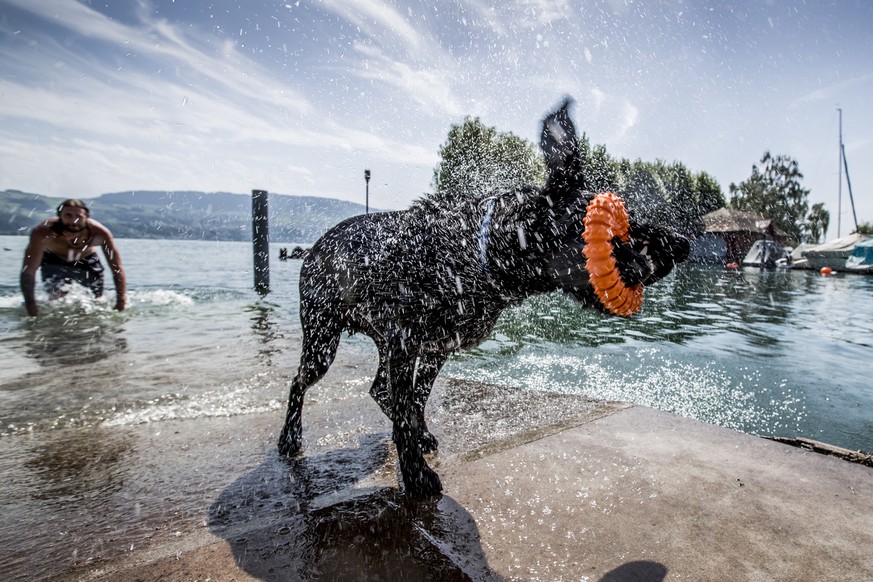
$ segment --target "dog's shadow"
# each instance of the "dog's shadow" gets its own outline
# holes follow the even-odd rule
[[[424,502],[411,500],[393,487],[376,487],[357,489],[354,485],[383,467],[391,455],[390,438],[384,434],[361,437],[359,448],[336,449],[311,457],[283,460],[274,454],[258,467],[226,487],[209,507],[209,530],[228,541],[238,566],[252,576],[267,581],[306,580],[364,580],[421,581],[502,580],[489,567],[481,547],[478,529],[471,515],[457,502],[445,495]]]

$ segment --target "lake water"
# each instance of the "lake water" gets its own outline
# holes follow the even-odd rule
[[[230,242],[118,240],[129,284],[129,309],[115,313],[111,281],[103,301],[76,292],[59,302],[40,301],[42,314],[34,319],[25,316],[17,280],[26,238],[0,236],[0,468],[5,484],[0,486],[0,541],[9,558],[0,558],[0,571],[24,572],[63,567],[45,561],[61,548],[76,547],[64,560],[79,564],[85,551],[99,554],[101,545],[87,537],[77,543],[60,539],[73,523],[88,524],[113,494],[119,507],[130,507],[131,524],[148,508],[165,507],[150,525],[174,522],[178,513],[197,515],[220,475],[207,482],[196,475],[210,459],[191,459],[185,475],[164,475],[130,439],[129,430],[144,426],[169,438],[211,420],[284,410],[288,382],[295,371],[300,339],[296,290],[300,261],[276,261],[279,244],[271,246],[272,292],[263,299],[253,291],[251,244]],[[686,265],[647,291],[643,310],[631,320],[603,316],[557,296],[536,297],[504,314],[491,338],[478,348],[450,360],[442,374],[525,389],[556,391],[642,404],[754,434],[809,437],[852,449],[873,450],[873,316],[873,277],[840,274],[826,278],[811,272],[737,271]],[[376,352],[367,337],[344,338],[343,351],[371,364],[344,372],[365,395]],[[137,499],[124,460],[138,455],[151,474],[136,478],[157,480],[164,499]],[[133,524],[113,529],[115,545],[138,539]],[[260,440],[272,442],[272,431]]]
[[[873,277],[841,275],[826,278],[809,271],[742,271],[683,265],[672,276],[647,290],[644,309],[631,320],[606,317],[554,295],[537,297],[503,315],[490,341],[450,361],[443,374],[524,388],[583,394],[594,398],[635,402],[754,434],[810,437],[853,449],[873,450],[873,383],[870,378],[873,344]],[[112,283],[103,301],[78,293],[59,303],[41,301],[42,317],[32,320],[24,316],[17,282],[25,237],[0,237],[0,381],[0,436],[65,427],[110,426],[183,418],[252,413],[284,407],[285,385],[297,362],[283,355],[300,342],[296,286],[300,261],[277,261],[278,245],[273,243],[272,292],[265,299],[254,293],[250,243],[153,240],[118,240],[128,276],[129,308],[121,314],[112,310]],[[357,336],[343,340],[346,346],[373,358],[369,339]]]

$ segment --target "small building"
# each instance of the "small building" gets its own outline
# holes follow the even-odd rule
[[[740,263],[757,240],[771,239],[783,243],[787,242],[788,236],[784,231],[775,227],[771,220],[755,213],[729,208],[722,208],[702,216],[706,231],[692,243],[691,261],[703,262]]]

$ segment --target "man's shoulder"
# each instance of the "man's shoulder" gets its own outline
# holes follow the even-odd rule
[[[42,221],[33,227],[31,231],[31,235],[44,238],[55,234],[53,228],[53,224],[59,220],[56,218],[50,218]]]
[[[93,219],[89,219],[88,223],[91,230],[92,237],[96,238],[105,239],[111,239],[112,237],[110,230],[106,226],[99,222]]]

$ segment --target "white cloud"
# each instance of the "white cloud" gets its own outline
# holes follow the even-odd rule
[[[475,0],[469,0],[464,3],[483,19],[488,24],[494,32],[500,35],[510,34],[515,28],[530,29],[537,29],[555,24],[560,21],[571,18],[575,12],[570,0],[520,0],[499,4],[497,8]]]
[[[524,0],[519,3],[520,17],[520,21],[531,27],[539,27],[554,24],[555,22],[569,18],[574,11],[572,6],[569,0]]]
[[[606,101],[606,95],[604,91],[598,87],[594,86],[589,90],[589,94],[592,100],[595,111],[600,111]]]
[[[254,173],[280,174],[285,183],[312,182],[312,171],[304,164],[330,159],[323,152],[360,152],[374,162],[432,167],[436,154],[420,145],[401,143],[395,139],[359,129],[317,112],[309,98],[257,62],[238,52],[233,42],[215,43],[192,27],[182,28],[141,11],[144,19],[133,26],[110,20],[79,3],[48,0],[44,3],[21,3],[21,7],[70,30],[64,38],[88,37],[64,44],[37,30],[30,31],[33,48],[12,53],[4,63],[7,74],[0,78],[0,117],[7,128],[31,128],[6,137],[0,175],[14,182],[4,187],[25,186],[29,174],[49,194],[77,184],[69,194],[85,195],[113,189],[141,188],[171,184],[171,188],[227,189],[238,183],[244,186]],[[377,77],[398,91],[407,91],[420,106],[459,112],[457,102],[437,70],[420,69],[373,54]]]
[[[853,77],[834,84],[819,88],[797,98],[789,105],[793,108],[815,104],[827,101],[834,101],[839,94],[849,90],[857,89],[860,86],[873,82],[873,74],[868,73],[862,75]]]
[[[399,40],[409,54],[414,56],[423,55],[433,48],[428,46],[428,42],[421,36],[399,12],[384,2],[373,0],[323,0],[323,6],[356,26],[377,43],[384,44],[386,34]]]
[[[365,65],[354,72],[361,78],[375,80],[390,86],[407,96],[431,114],[443,113],[454,117],[465,113],[458,99],[454,94],[451,83],[452,73],[435,67],[427,68],[420,68],[406,62],[391,59],[372,46],[359,43],[354,46],[356,51],[364,59]]]
[[[463,3],[474,15],[473,20],[477,22],[481,21],[480,26],[484,24],[483,28],[494,33],[499,36],[507,34],[508,28],[498,17],[497,11],[494,6],[485,3],[478,0],[467,0]]]
[[[45,88],[51,80],[51,90],[64,94],[98,98],[107,91],[133,95],[147,95],[169,90],[175,93],[221,95],[223,99],[247,105],[283,108],[300,115],[310,114],[314,109],[304,95],[273,79],[273,74],[259,64],[232,51],[232,44],[223,43],[221,53],[216,53],[205,39],[198,39],[196,30],[191,29],[187,37],[171,24],[161,19],[144,20],[136,27],[122,25],[86,8],[78,2],[46,0],[46,2],[21,4],[37,12],[35,6],[47,8],[41,16],[50,16],[73,32],[104,44],[92,50],[101,53],[99,57],[80,42],[68,47],[45,35],[38,38],[39,49],[25,53],[27,61],[9,62],[21,73],[11,78],[24,79],[29,87],[38,78]],[[118,53],[115,59],[104,58],[114,52]],[[105,89],[95,91],[95,84]],[[112,100],[116,106],[125,102]],[[124,59],[128,53],[136,57]],[[37,78],[30,71],[39,71]],[[0,115],[6,109],[0,106]]]
[[[626,100],[622,105],[621,113],[619,117],[619,126],[617,139],[623,138],[632,128],[636,126],[639,116],[639,111],[637,107]]]

